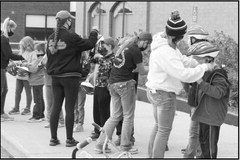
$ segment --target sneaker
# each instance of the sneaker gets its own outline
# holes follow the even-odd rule
[[[181,149],[182,154],[184,154],[186,151],[186,147],[185,149]]]
[[[49,146],[50,145],[51,146],[55,146],[61,143],[60,142],[58,139],[55,139],[51,138]]]
[[[48,123],[43,127],[46,128],[50,128],[50,123]]]
[[[131,146],[132,147],[121,147],[122,152],[123,151],[126,151],[132,154],[137,154],[138,153],[138,149]]]
[[[99,138],[99,134],[95,133],[90,136],[91,137],[93,141],[95,141]]]
[[[73,137],[71,140],[69,139],[66,140],[66,147],[70,147],[75,146],[80,142],[76,141]]]
[[[41,119],[39,119],[32,117],[28,120],[26,121],[29,123],[38,123],[43,121],[43,119],[39,118]]]
[[[133,147],[135,140],[135,138],[132,134],[130,141]]]
[[[20,113],[19,110],[18,110],[14,108],[10,111],[9,110],[9,115],[15,115]]]
[[[76,124],[73,130],[73,132],[83,132],[84,130],[83,126],[80,124]]]
[[[9,115],[4,113],[5,114],[0,115],[2,116],[0,117],[4,119],[4,121],[13,121],[14,119],[14,118],[9,116]]]
[[[30,115],[31,113],[29,109],[25,108],[21,113],[21,115]]]
[[[114,143],[116,146],[120,146],[121,138],[120,134],[117,139]]]
[[[66,127],[65,126],[65,124],[63,123],[59,123],[58,128]]]
[[[94,150],[98,153],[100,154],[103,153],[103,145],[101,144],[97,144]],[[105,151],[106,153],[110,153],[111,151],[110,147],[109,149],[108,146],[106,146]]]

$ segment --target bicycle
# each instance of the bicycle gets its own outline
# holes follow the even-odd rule
[[[111,139],[109,139],[106,133],[103,129],[103,128],[98,125],[99,124],[93,123],[92,124],[93,126],[101,132],[105,134],[106,136],[102,149],[103,155],[104,153],[105,158],[122,158],[124,156],[128,156],[125,158],[133,158],[132,155],[132,153],[128,151],[124,151],[119,149]],[[92,140],[89,136],[87,139],[82,142],[77,144],[75,149],[72,152],[72,159],[75,159],[76,157],[76,153],[80,150],[81,150],[90,143],[92,142]],[[116,156],[111,156],[108,154],[107,154],[105,149],[106,149],[108,143],[110,143],[118,152],[117,151],[118,155]],[[85,151],[81,151],[84,152],[82,153],[88,156],[88,158],[95,158],[92,155]],[[117,154],[115,153],[114,153],[114,155]]]

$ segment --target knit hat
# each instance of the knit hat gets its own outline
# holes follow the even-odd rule
[[[219,49],[214,46],[214,45],[207,41],[201,41],[203,42],[196,43],[191,46],[188,50],[188,55],[194,55],[200,57],[207,57],[205,56],[216,57],[218,55],[219,51]]]
[[[63,19],[65,19],[70,18],[75,19],[75,17],[70,14],[67,10],[63,10],[59,11],[56,15],[56,18]]]
[[[104,39],[104,43],[108,45],[111,45],[113,49],[115,46],[115,42],[113,38],[109,37],[109,38]]]
[[[146,32],[141,32],[138,36],[139,41],[140,40],[145,40],[143,41],[147,40],[150,44],[152,41],[152,35],[150,33]]]
[[[182,20],[180,16],[178,11],[175,11],[171,12],[171,15],[166,24],[166,34],[170,36],[180,36],[185,34],[186,32],[187,26],[184,20]]]

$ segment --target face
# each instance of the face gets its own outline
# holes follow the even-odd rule
[[[72,20],[71,19],[67,19],[66,23],[67,23],[69,31],[71,29],[72,25]]]
[[[150,45],[151,44],[147,41],[140,41],[139,47],[141,51],[143,51],[147,49]]]

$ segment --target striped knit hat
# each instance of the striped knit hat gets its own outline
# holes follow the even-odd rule
[[[170,36],[180,36],[185,34],[187,29],[187,26],[184,20],[181,19],[178,11],[173,11],[171,14],[171,15],[166,24],[166,34]]]
[[[205,56],[216,57],[218,55],[219,51],[219,49],[214,46],[214,45],[207,41],[201,41],[203,42],[196,43],[191,46],[188,50],[188,55],[194,55],[200,57],[207,57]]]

